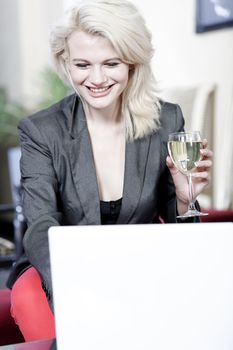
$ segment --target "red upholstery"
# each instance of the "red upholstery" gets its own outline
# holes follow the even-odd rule
[[[203,216],[201,219],[202,222],[232,222],[233,220],[233,210],[219,210],[211,209],[209,210],[204,210],[204,211],[209,213],[209,215],[207,216]]]
[[[10,303],[11,305],[10,296],[11,291],[7,289],[1,289],[0,292],[0,346],[4,345],[13,344],[17,343],[24,342],[24,339],[18,327],[11,316],[10,311]]]

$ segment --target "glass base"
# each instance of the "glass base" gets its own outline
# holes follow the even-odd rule
[[[193,209],[191,210],[191,209],[189,210],[185,213],[182,215],[177,216],[177,218],[186,218],[200,216],[206,216],[209,214],[207,213],[199,212],[199,211],[195,209],[194,211]]]

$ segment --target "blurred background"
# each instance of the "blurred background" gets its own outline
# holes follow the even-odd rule
[[[154,0],[152,5],[151,0],[133,0],[142,12],[152,33],[155,52],[153,66],[158,86],[158,93],[162,98],[181,105],[186,122],[186,129],[199,129],[203,137],[207,137],[214,152],[214,165],[212,175],[212,183],[199,200],[203,209],[226,210],[233,209],[232,175],[233,171],[233,72],[233,11],[232,0]],[[1,211],[0,222],[1,237],[9,235],[15,215],[21,215],[20,208],[15,211],[18,199],[17,179],[14,180],[17,164],[17,154],[14,161],[9,160],[9,150],[18,146],[17,125],[20,119],[59,100],[70,92],[69,88],[62,83],[55,73],[51,64],[48,41],[50,28],[61,16],[64,10],[75,1],[61,0],[0,0],[0,64],[1,68],[0,83],[0,202]]]

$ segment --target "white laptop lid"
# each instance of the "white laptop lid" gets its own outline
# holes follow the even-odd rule
[[[58,350],[76,349],[81,350],[153,350],[218,350],[233,350],[233,236],[232,223],[204,223],[200,224],[133,225],[52,227],[49,231],[49,237],[53,286]]]

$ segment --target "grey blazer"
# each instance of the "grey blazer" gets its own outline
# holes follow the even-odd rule
[[[100,201],[91,144],[84,112],[79,98],[75,95],[71,95],[58,103],[23,120],[19,125],[21,148],[22,148],[21,169],[23,192],[23,206],[28,228],[24,238],[24,248],[29,260],[36,268],[42,277],[44,289],[48,292],[52,291],[47,233],[49,226],[60,225],[100,225]],[[166,222],[176,222],[176,202],[174,185],[166,164],[168,133],[183,130],[184,122],[179,106],[163,102],[161,110],[161,128],[155,133],[142,139],[126,143],[126,150],[124,184],[122,205],[117,224],[137,224],[158,222],[159,215]]]

